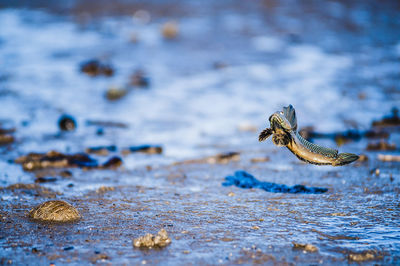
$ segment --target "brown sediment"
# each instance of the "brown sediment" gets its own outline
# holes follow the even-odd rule
[[[27,155],[15,159],[15,163],[21,164],[25,171],[33,171],[50,168],[65,168],[78,167],[88,169],[102,169],[119,167],[122,163],[122,160],[118,157],[115,156],[111,158],[103,164],[99,164],[96,160],[83,153],[69,154],[65,154],[55,151],[50,151],[46,153],[30,153]]]
[[[380,161],[389,162],[400,162],[400,156],[396,155],[390,155],[378,154],[378,158]]]
[[[311,244],[304,244],[293,242],[292,241],[293,247],[293,249],[301,249],[308,252],[317,252],[318,250],[319,249],[315,246]]]
[[[92,59],[82,63],[80,68],[82,72],[90,76],[99,76],[97,75],[111,76],[114,74],[114,70],[111,65],[105,64],[96,59]]]
[[[396,146],[395,144],[391,144],[385,141],[381,140],[380,142],[376,143],[369,143],[366,148],[367,150],[374,151],[391,150],[396,150]]]
[[[206,163],[207,164],[226,164],[230,162],[235,162],[240,161],[240,153],[238,152],[228,152],[226,153],[221,153],[213,156],[209,156],[204,158],[198,159],[192,159],[174,163],[174,165],[187,164],[202,164]]]

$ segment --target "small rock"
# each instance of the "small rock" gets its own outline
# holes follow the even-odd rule
[[[39,205],[32,209],[29,213],[29,217],[35,220],[43,221],[66,222],[74,221],[80,219],[81,217],[79,213],[73,206],[68,203],[64,201],[58,200],[50,200],[52,201],[47,201]]]
[[[163,247],[171,243],[171,239],[169,238],[167,233],[165,229],[161,229],[156,236],[155,236],[151,234],[147,234],[144,236],[134,239],[133,242],[134,247],[138,248],[143,247],[149,248],[158,247]]]
[[[85,73],[90,76],[99,76],[97,75],[111,76],[114,74],[114,70],[111,66],[100,62],[99,60],[93,59],[94,60],[89,60],[81,64],[81,68],[80,68],[83,73]]]
[[[179,27],[176,21],[170,21],[163,24],[161,30],[162,34],[165,39],[173,39],[177,37],[179,31]]]
[[[318,250],[319,249],[315,246],[310,244],[303,244],[292,242],[294,250],[295,249],[300,249],[304,250],[308,252],[317,252]]]
[[[400,156],[392,155],[388,155],[378,154],[378,158],[380,161],[389,162],[400,162]]]
[[[370,143],[368,144],[366,149],[369,150],[394,150],[396,149],[396,145],[395,144],[391,144],[382,140],[383,141],[381,141],[377,143]]]
[[[149,87],[150,84],[150,80],[145,74],[142,70],[137,70],[131,77],[130,84],[134,86],[145,88]]]
[[[372,260],[376,257],[375,256],[373,253],[369,252],[366,252],[362,253],[352,253],[348,255],[348,259],[351,261],[361,262],[363,261]]]
[[[126,96],[129,91],[128,90],[123,88],[119,88],[111,87],[106,92],[105,96],[108,100],[113,101],[118,100]]]
[[[60,130],[65,131],[72,131],[76,129],[76,124],[75,120],[72,116],[68,115],[63,115],[59,118],[58,123]]]
[[[251,163],[256,163],[267,162],[271,159],[268,157],[255,157],[257,158],[252,158],[251,161]]]
[[[53,177],[39,177],[35,179],[35,183],[44,183],[53,182],[57,181],[57,179]]]

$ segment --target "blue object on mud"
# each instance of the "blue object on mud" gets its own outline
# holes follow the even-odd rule
[[[327,188],[311,187],[307,187],[303,185],[296,185],[291,187],[286,185],[260,181],[250,174],[244,171],[236,171],[234,176],[229,176],[225,177],[225,182],[221,184],[224,186],[229,186],[234,185],[241,188],[260,188],[268,192],[279,193],[296,193],[315,194],[319,194],[327,192],[328,190]]]

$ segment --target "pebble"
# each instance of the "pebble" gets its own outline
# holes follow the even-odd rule
[[[43,221],[62,222],[68,222],[77,220],[81,218],[81,216],[77,210],[73,206],[66,202],[61,200],[51,200],[43,203],[39,205],[32,209],[29,213],[29,217],[35,220]]]

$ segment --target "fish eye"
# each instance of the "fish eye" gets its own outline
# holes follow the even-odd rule
[[[283,115],[284,114],[283,111],[280,111],[280,114]]]

